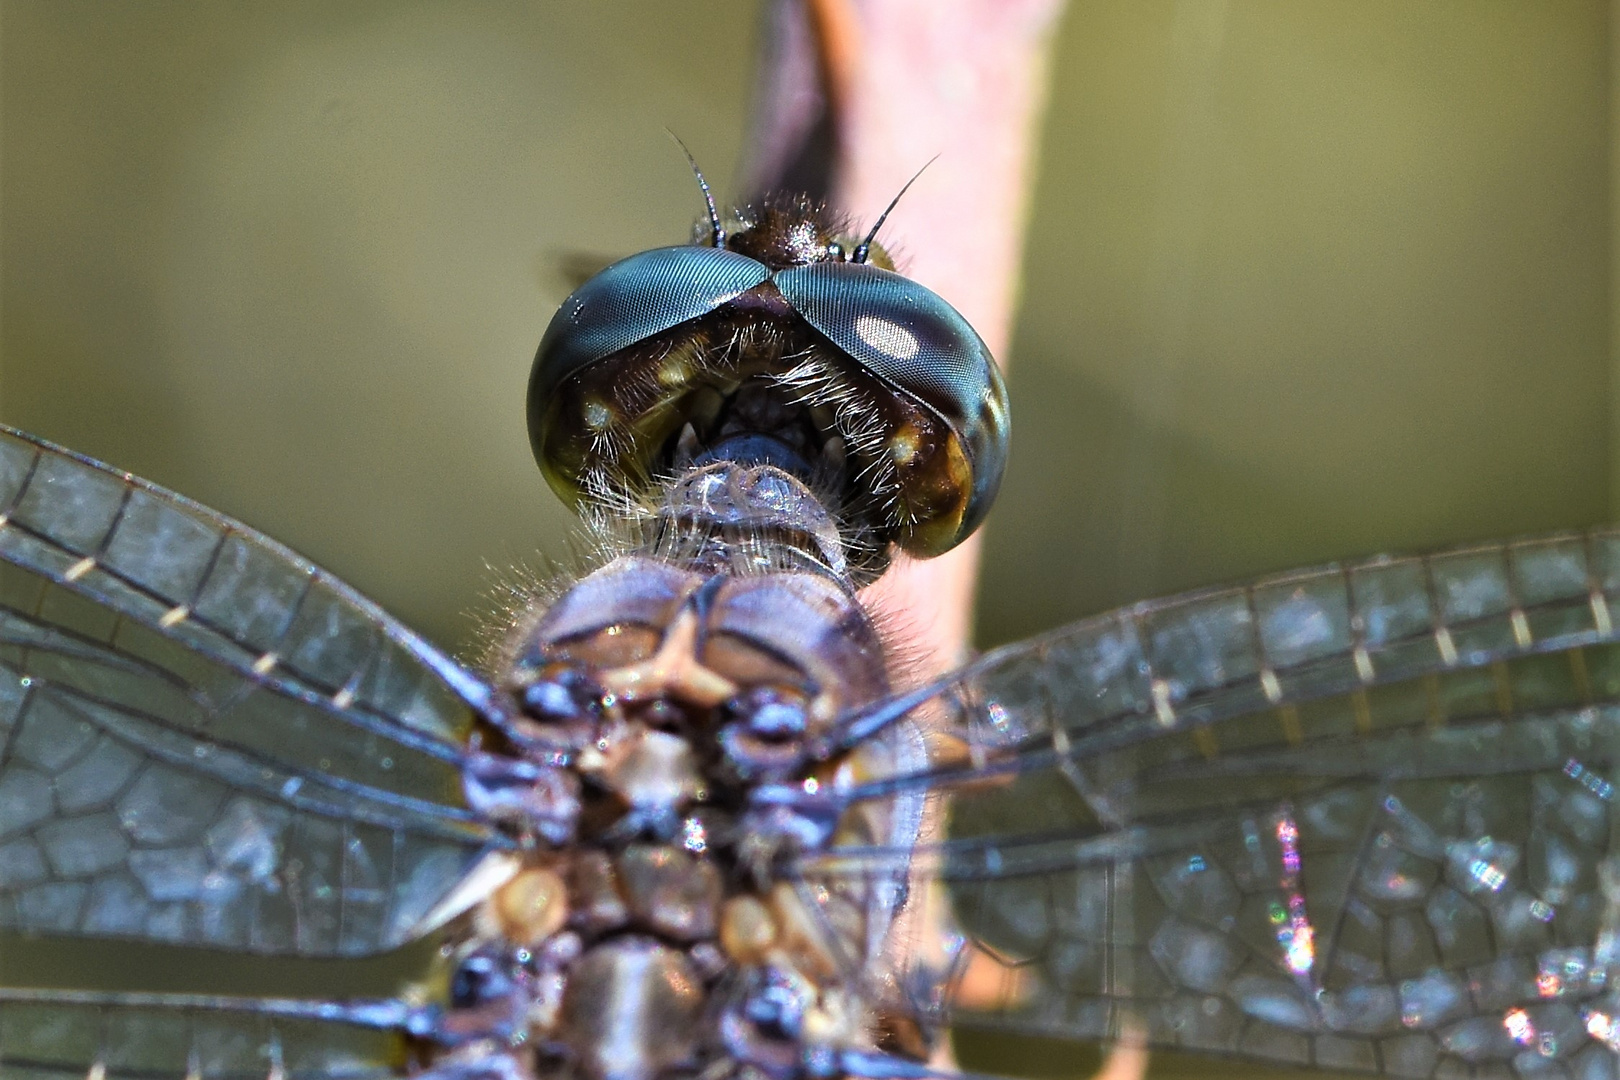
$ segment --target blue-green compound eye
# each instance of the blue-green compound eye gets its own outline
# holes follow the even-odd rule
[[[876,538],[924,558],[948,550],[976,529],[994,498],[1007,459],[1008,423],[1005,389],[992,357],[972,327],[937,294],[896,273],[869,265],[828,260],[779,268],[725,247],[686,246],[655,249],[618,262],[589,280],[564,303],[545,333],[530,376],[529,409],[531,442],[548,481],[566,501],[577,504],[603,485],[634,487],[668,467],[658,459],[688,420],[703,388],[728,396],[749,375],[782,373],[818,351],[843,383],[839,418],[855,394],[860,400],[858,431],[836,427],[855,460],[851,466],[850,485],[878,483],[884,495],[845,490],[840,501],[879,509],[862,512]]]
[[[530,399],[549,397],[558,384],[589,364],[716,309],[770,278],[770,269],[752,258],[722,249],[686,245],[648,250],[621,260],[600,271],[568,297],[549,324],[541,342],[531,377]]]
[[[925,403],[941,416],[963,442],[973,473],[973,492],[955,541],[965,538],[981,522],[997,492],[1006,461],[1009,435],[1006,391],[998,369],[986,345],[966,320],[939,295],[901,275],[869,264],[826,262],[779,270],[772,279],[786,300],[811,326],[873,374]]]

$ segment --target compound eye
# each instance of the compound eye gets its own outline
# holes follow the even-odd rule
[[[572,502],[570,465],[555,461],[555,446],[548,446],[548,428],[581,422],[580,418],[560,419],[549,409],[559,387],[592,365],[691,320],[707,315],[769,279],[771,271],[762,263],[733,251],[708,247],[682,246],[649,250],[617,262],[592,277],[563,303],[544,333],[531,370],[527,403],[531,444],[542,470],[564,498]]]
[[[901,546],[918,555],[936,555],[960,542],[977,527],[993,500],[1006,464],[1009,429],[1006,391],[999,372],[984,342],[958,312],[936,293],[896,273],[866,264],[825,262],[778,271],[773,282],[797,313],[851,359],[943,420],[957,446],[940,460],[960,463],[914,481],[919,490],[929,488],[928,497],[915,499],[908,513],[911,523],[900,535]],[[940,499],[941,487],[956,489],[957,499]]]
[[[530,398],[549,396],[558,384],[585,366],[689,320],[705,315],[770,278],[770,269],[752,258],[720,248],[680,246],[649,250],[614,263],[591,278],[565,300],[543,335],[531,373]]]

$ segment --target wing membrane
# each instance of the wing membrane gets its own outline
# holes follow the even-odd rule
[[[0,558],[67,585],[108,611],[142,623],[249,680],[293,697],[338,699],[345,723],[378,725],[405,740],[413,730],[454,742],[464,736],[474,710],[490,709],[490,688],[342,583],[261,534],[178,495],[8,428],[0,428],[0,512],[8,527],[0,531]]]
[[[226,999],[172,995],[102,995],[0,990],[0,1072],[10,1080],[81,1080],[88,1075],[113,1080],[175,1080],[190,1076],[238,1080],[263,1080],[271,1076],[295,1080],[380,1080],[405,1073],[405,1047],[400,1032],[406,1010],[392,1003],[324,1006],[296,1001]]]
[[[459,786],[460,739],[488,689],[335,580],[264,537],[172,494],[15,433],[0,433],[0,926],[25,931],[117,936],[308,956],[365,954],[398,946],[424,931],[428,917],[499,840],[463,807]]]
[[[956,991],[929,1003],[947,1021],[1099,1040],[1139,1023],[1157,1046],[1403,1076],[1526,1074],[1612,1078],[1619,1046],[1620,872],[1613,786],[1620,760],[1620,657],[1608,608],[1617,595],[1617,535],[1600,532],[1323,569],[1129,608],[988,656],[946,683],[936,701],[970,763],[872,783],[855,794],[874,796],[921,787],[954,790],[951,839],[914,855],[913,880],[945,880],[971,944],[944,961]],[[908,853],[847,849],[821,861],[822,872],[888,874]]]

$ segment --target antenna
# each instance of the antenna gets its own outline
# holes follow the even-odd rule
[[[855,263],[865,263],[876,235],[890,213],[909,189],[929,166],[940,157],[937,154],[923,165],[900,190],[876,221],[866,236],[855,249],[851,261]]]
[[[692,154],[683,141],[666,127],[666,133],[674,140],[684,153],[703,195],[711,228],[711,243],[713,247],[720,248],[724,246],[726,236],[721,224],[710,188]]]

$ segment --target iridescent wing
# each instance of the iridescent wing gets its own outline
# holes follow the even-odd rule
[[[0,928],[30,932],[121,937],[313,957],[377,953],[418,937],[457,907],[457,886],[504,842],[465,808],[459,790],[461,742],[477,712],[490,708],[488,687],[340,583],[279,544],[181,497],[10,429],[0,429]]]
[[[104,995],[0,989],[0,1074],[11,1080],[179,1080],[182,1076],[216,1080],[380,1080],[405,1073],[407,1049],[401,1032],[411,1027],[410,1008],[394,1003],[331,1005],[271,999],[251,1000],[151,994]]]
[[[853,798],[921,788],[954,792],[951,839],[919,853],[845,849],[820,860],[819,871],[880,875],[909,864],[915,882],[946,881],[968,940],[946,949],[947,989],[922,1003],[942,1021],[1090,1040],[1108,1039],[1135,1025],[1158,1047],[1400,1076],[1527,1075],[1614,1077],[1619,1043],[1620,837],[1613,794],[1620,757],[1620,659],[1610,608],[1620,596],[1620,532],[1594,532],[1314,570],[1127,608],[991,654],[945,681],[933,699],[968,762],[865,785]],[[920,1001],[933,973],[913,974]]]

